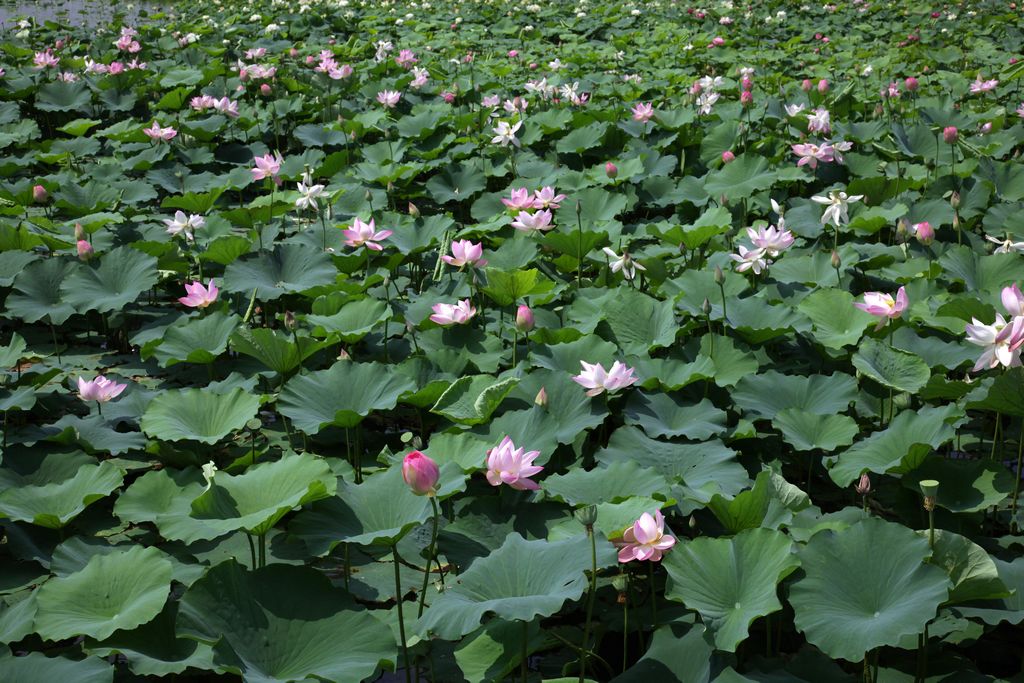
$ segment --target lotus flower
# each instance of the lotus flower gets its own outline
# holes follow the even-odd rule
[[[436,488],[440,474],[438,465],[434,460],[415,449],[404,458],[402,466],[402,475],[405,482],[415,495],[435,496],[437,492]]]
[[[1001,300],[1004,307],[1009,315],[1015,317],[1024,315],[1024,294],[1016,283],[1010,286],[1003,288],[1001,292]]]
[[[773,258],[777,257],[781,252],[789,248],[794,243],[795,237],[790,231],[772,226],[755,228],[747,228],[747,233],[754,246],[765,251],[767,255]]]
[[[205,220],[201,215],[192,214],[187,216],[183,211],[176,211],[173,219],[164,219],[164,222],[167,227],[167,232],[173,236],[183,234],[186,239],[190,241],[194,238],[192,230],[205,227]]]
[[[509,436],[505,436],[498,446],[489,450],[487,456],[487,480],[493,486],[499,486],[504,483],[518,490],[538,490],[540,486],[529,478],[542,471],[543,467],[531,464],[540,455],[539,451],[531,451],[527,452],[521,447],[517,449]]]
[[[647,122],[653,117],[654,111],[651,103],[638,103],[632,107],[631,111],[633,120],[639,122]]]
[[[738,254],[730,254],[730,258],[737,263],[735,268],[737,272],[745,272],[751,269],[757,276],[768,267],[768,259],[767,261],[765,250],[760,248],[749,249],[742,245],[738,245]]]
[[[908,300],[905,288],[901,286],[898,291],[895,300],[891,295],[880,292],[868,292],[864,294],[864,301],[855,303],[854,306],[880,319],[875,330],[881,329],[889,320],[899,318],[908,306]]]
[[[646,512],[630,527],[626,529],[621,540],[615,543],[620,548],[617,559],[621,562],[629,562],[634,560],[656,562],[661,560],[664,552],[672,548],[676,542],[675,538],[664,533],[664,517],[660,510],[656,510],[654,516]]]
[[[550,186],[545,186],[535,192],[533,203],[533,208],[538,209],[556,209],[560,208],[560,203],[566,199],[565,194],[557,194],[554,188]]]
[[[445,326],[456,324],[465,324],[476,315],[476,309],[471,304],[470,299],[464,299],[455,304],[451,304],[439,303],[432,306],[434,313],[430,316],[430,320],[440,325]]]
[[[177,135],[177,131],[172,127],[163,128],[155,121],[153,121],[150,128],[144,128],[142,132],[155,142],[168,141],[172,140]]]
[[[482,243],[474,243],[469,240],[458,240],[451,243],[451,249],[452,255],[444,255],[441,257],[444,262],[450,265],[460,268],[467,266],[483,267],[487,264],[486,260],[482,259],[483,247]]]
[[[548,210],[544,210],[531,214],[524,211],[519,213],[511,225],[515,229],[526,232],[535,231],[545,231],[553,229],[555,226],[551,225],[552,217],[552,212]]]
[[[646,271],[645,267],[634,260],[628,251],[624,250],[621,255],[616,254],[610,247],[604,247],[603,252],[611,259],[610,266],[613,273],[617,273],[621,270],[626,280],[634,280],[637,270]]]
[[[398,103],[401,97],[401,92],[389,90],[385,90],[378,93],[376,98],[378,102],[388,109],[394,108]]]
[[[974,372],[999,366],[1008,367],[1020,365],[1020,348],[1024,341],[1024,317],[1014,317],[1008,322],[998,313],[993,324],[986,325],[972,318],[972,324],[966,325],[967,341],[985,348],[972,370]]]
[[[848,209],[848,205],[862,199],[864,195],[856,195],[850,196],[842,191],[830,191],[827,196],[814,196],[810,199],[817,203],[827,205],[821,219],[822,224],[834,223],[836,227],[840,227],[844,224],[849,222]]]
[[[99,375],[92,380],[87,381],[80,377],[78,379],[78,383],[79,397],[84,401],[96,401],[100,403],[105,403],[119,396],[126,388],[128,384],[120,384],[106,378],[102,375]]]
[[[364,246],[369,249],[376,251],[383,251],[383,246],[377,243],[390,236],[394,231],[389,230],[376,231],[375,222],[373,218],[370,219],[369,223],[365,223],[357,217],[353,221],[351,227],[343,231],[347,246],[356,247]]]
[[[271,178],[276,184],[281,185],[281,180],[278,176],[283,159],[280,153],[272,154],[268,153],[254,158],[254,167],[250,169],[254,180],[262,180],[266,178]]]
[[[533,209],[535,204],[535,197],[526,188],[520,188],[510,190],[510,197],[501,199],[503,204],[514,212]]]
[[[819,161],[830,163],[834,161],[834,150],[831,145],[825,144],[820,146],[812,143],[792,144],[792,150],[799,158],[797,166],[809,165],[811,169],[816,169]]]
[[[639,380],[634,375],[634,369],[617,360],[607,372],[601,363],[591,364],[580,361],[583,371],[571,379],[588,390],[587,396],[594,397],[606,391],[610,393],[631,385]]]
[[[76,243],[76,249],[79,259],[83,261],[88,261],[94,253],[94,250],[91,244],[85,240],[78,240]]]
[[[502,146],[507,146],[511,144],[516,147],[520,147],[520,142],[516,137],[516,133],[520,128],[523,122],[519,121],[511,125],[505,121],[499,121],[493,129],[495,135],[491,140],[492,144],[498,144]]]
[[[529,332],[534,328],[535,324],[534,314],[527,304],[518,306],[515,321],[515,326],[519,331]]]
[[[219,291],[215,284],[215,280],[211,279],[207,288],[199,281],[184,285],[188,296],[178,298],[179,303],[189,307],[204,309],[217,300]]]
[[[297,190],[300,196],[295,201],[296,208],[301,209],[311,209],[315,212],[318,212],[318,205],[317,198],[323,194],[325,186],[320,184],[313,184],[311,175],[307,172],[297,186]]]

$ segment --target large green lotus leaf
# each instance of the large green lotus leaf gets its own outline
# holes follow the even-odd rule
[[[426,183],[426,189],[434,201],[441,202],[460,202],[468,199],[481,190],[486,189],[486,176],[476,164],[465,164],[452,167],[447,167],[438,174],[429,179]]]
[[[726,413],[716,407],[709,400],[705,399],[695,405],[683,405],[674,397],[666,393],[654,393],[636,392],[630,395],[624,411],[625,424],[641,426],[648,435],[654,437],[670,437],[683,436],[695,440],[704,440],[725,431]]]
[[[489,268],[485,270],[488,284],[481,290],[499,306],[509,306],[532,293],[538,285],[539,270],[533,269],[521,269],[513,271],[505,271],[494,268]]]
[[[305,541],[314,555],[324,555],[340,542],[371,545],[392,545],[414,528],[432,517],[431,506],[427,497],[414,495],[403,480],[400,466],[394,466],[368,477],[359,485],[342,481],[338,486],[337,495],[317,503],[296,515],[289,527],[290,532]]]
[[[1017,367],[1007,369],[996,376],[989,386],[982,399],[972,392],[966,408],[993,411],[1006,415],[1012,415],[1018,417],[1024,417],[1024,368]]]
[[[782,435],[784,440],[799,451],[821,450],[829,453],[842,446],[850,446],[860,430],[855,420],[846,415],[822,415],[795,408],[778,411],[772,421],[773,425]]]
[[[874,320],[873,316],[855,307],[853,295],[844,290],[834,289],[817,289],[801,301],[798,307],[800,311],[811,319],[813,325],[812,334],[817,341],[827,348],[840,349],[858,342],[867,326]]]
[[[616,346],[612,343],[604,340],[595,335],[588,335],[572,342],[535,346],[531,351],[531,360],[537,365],[550,370],[566,372],[576,375],[581,372],[580,360],[590,363],[601,363],[607,370],[618,357]]]
[[[122,309],[137,299],[140,294],[154,286],[158,279],[156,258],[126,246],[116,248],[98,258],[98,263],[81,265],[65,279],[61,287],[61,296],[80,313],[95,310],[101,313]]]
[[[482,683],[501,680],[509,680],[510,675],[516,671],[522,660],[522,652],[533,652],[543,647],[548,641],[538,622],[530,622],[525,636],[528,640],[525,649],[523,628],[520,624],[499,620],[492,620],[472,634],[463,639],[455,650],[454,657],[466,681],[470,683]],[[551,683],[551,679],[547,679],[547,683]]]
[[[875,339],[866,339],[852,357],[852,363],[861,373],[886,387],[905,392],[916,392],[928,382],[931,374],[929,366],[921,357],[915,354],[897,349]]]
[[[669,575],[666,596],[684,603],[687,607],[698,611],[712,634],[717,649],[734,653],[737,645],[748,637],[748,628],[755,619],[783,609],[777,597],[777,584],[796,569],[799,563],[792,549],[792,541],[783,533],[768,529],[749,529],[731,538],[715,538],[701,537],[675,546],[665,557],[663,563]]]
[[[540,369],[532,371],[521,380],[509,398],[519,400],[531,406],[542,388],[549,400],[546,406],[537,408],[544,412],[546,417],[556,423],[555,436],[559,444],[572,443],[583,433],[600,425],[608,414],[607,403],[599,401],[582,400],[579,386],[568,373]]]
[[[770,165],[767,159],[760,155],[751,155],[741,154],[731,162],[725,165],[719,170],[710,172],[705,179],[704,190],[711,197],[718,198],[723,196],[729,199],[738,199],[751,196],[758,191],[770,188],[775,181],[778,174],[770,169]]]
[[[458,325],[446,328],[436,327],[417,334],[418,345],[420,350],[439,371],[456,377],[466,374],[471,366],[475,366],[481,373],[497,373],[503,357],[506,353],[504,345],[498,335],[490,334],[479,328],[465,325]]]
[[[516,386],[519,380],[512,377],[496,380],[489,375],[474,375],[460,378],[450,385],[438,399],[431,411],[458,423],[470,425],[486,422],[501,403]]]
[[[108,460],[95,465],[81,464],[73,477],[41,485],[12,487],[0,493],[0,514],[11,519],[28,522],[51,529],[60,529],[76,517],[89,505],[107,496],[121,485],[123,478],[121,470]]]
[[[68,112],[74,110],[84,111],[88,109],[91,101],[92,93],[88,86],[83,82],[65,82],[54,81],[40,85],[35,98],[35,107],[41,111],[60,112]]]
[[[759,292],[756,296],[732,300],[727,307],[729,325],[739,332],[748,343],[762,343],[786,335],[791,335],[793,330],[806,329],[806,320],[792,307],[769,302],[763,292]]]
[[[894,644],[903,636],[923,633],[926,623],[935,616],[939,605],[947,599],[950,582],[944,570],[924,562],[930,554],[927,540],[904,526],[870,517],[840,532],[822,532],[814,535],[799,554],[804,576],[790,587],[790,601],[795,611],[795,625],[811,643],[832,657],[854,662],[862,660],[865,653],[881,646]]]
[[[981,547],[965,537],[942,529],[935,529],[935,542],[930,563],[943,569],[947,572],[952,583],[947,604],[960,604],[974,600],[988,600],[1009,597],[1011,592],[1000,578],[998,569],[992,557]],[[928,530],[921,530],[916,533],[928,539]]]
[[[191,502],[191,515],[224,534],[243,529],[255,535],[263,535],[282,517],[294,508],[334,495],[337,481],[325,459],[309,455],[291,453],[276,461],[261,463],[248,468],[240,476],[218,471],[209,488]]]
[[[429,447],[421,451],[441,465],[450,462],[457,464],[463,471],[478,471],[486,466],[487,451],[495,445],[492,440],[484,436],[465,431],[437,432],[429,439]]]
[[[191,504],[206,488],[203,474],[196,467],[180,470],[165,469],[149,472],[133,482],[118,498],[114,506],[114,513],[124,521],[136,524],[152,521],[165,539],[182,541],[186,543],[217,538],[221,533],[212,522],[191,517]]]
[[[270,369],[280,374],[287,373],[299,366],[301,362],[329,344],[328,342],[315,340],[303,335],[293,337],[269,328],[255,328],[243,327],[234,332],[230,339],[232,350],[253,357]]]
[[[528,541],[513,532],[498,550],[477,561],[439,596],[413,629],[421,635],[431,633],[445,639],[457,639],[477,629],[485,615],[490,613],[506,621],[531,621],[538,616],[545,617],[557,613],[567,600],[578,600],[588,585],[585,570],[590,568],[590,541],[584,534],[572,539],[554,542],[542,540]],[[600,566],[615,549],[604,540],[598,544]]]
[[[84,648],[88,653],[104,657],[120,655],[125,658],[131,671],[139,676],[163,676],[182,673],[189,668],[211,671],[215,670],[213,649],[207,644],[195,640],[177,637],[175,626],[178,610],[178,603],[171,600],[154,620],[134,629],[117,631],[101,641],[87,640]]]
[[[243,428],[248,420],[255,416],[260,404],[259,396],[237,388],[225,393],[215,393],[193,388],[166,391],[152,400],[141,418],[141,426],[144,432],[153,438],[170,441],[194,440],[209,444],[215,443],[232,432]]]
[[[759,528],[765,520],[772,502],[774,490],[770,472],[766,470],[759,473],[752,488],[736,495],[731,500],[720,494],[712,496],[707,506],[729,533],[736,534],[744,530]]]
[[[584,230],[594,229],[598,223],[607,223],[612,221],[625,210],[630,198],[623,192],[613,192],[597,187],[588,187],[574,193],[574,199],[578,201],[580,206],[580,219]],[[571,202],[562,202],[562,208],[557,212],[561,222],[575,224],[575,204]]]
[[[823,415],[835,414],[845,411],[856,398],[856,382],[854,378],[844,374],[799,376],[782,374],[772,369],[762,373],[746,377],[738,382],[732,394],[733,402],[744,411],[766,419],[772,419],[781,410],[795,408]]]
[[[63,657],[48,657],[39,652],[30,652],[24,655],[15,657],[5,647],[0,652],[0,670],[3,674],[6,683],[52,683],[58,681],[72,681],[76,683],[112,683],[114,679],[114,666],[100,658],[92,657],[80,660],[74,660]]]
[[[756,357],[752,354],[736,348],[735,343],[731,337],[707,334],[700,338],[700,353],[694,363],[701,364],[705,361],[710,362],[712,375],[717,386],[722,387],[731,387],[745,377],[755,375],[760,366]]]
[[[0,389],[0,411],[4,412],[11,411],[31,410],[34,406],[36,402],[36,392],[32,386],[23,386],[13,390]]]
[[[77,444],[91,452],[108,452],[115,455],[135,450],[143,450],[146,444],[146,437],[138,432],[128,432],[118,431],[116,422],[106,420],[104,416],[94,414],[84,417],[67,414],[53,424],[44,426],[43,430],[50,433],[46,440],[66,444]]]
[[[121,629],[132,629],[153,619],[163,608],[171,588],[172,564],[161,551],[139,545],[122,552],[95,555],[82,570],[63,578],[52,579],[39,588],[37,596],[36,630],[43,639],[56,641],[81,635],[102,639]]]
[[[886,428],[856,443],[850,448],[840,454],[829,470],[829,475],[838,486],[844,488],[866,471],[882,474],[891,471],[901,473],[912,470],[922,463],[926,455],[954,437],[956,431],[950,424],[954,418],[960,416],[960,410],[953,404],[940,407],[929,407],[901,412]]]
[[[66,278],[75,270],[76,266],[74,262],[58,258],[50,258],[27,265],[15,278],[13,284],[14,291],[8,296],[5,302],[6,314],[15,316],[25,322],[34,322],[44,319],[55,325],[60,325],[75,313],[75,309],[63,295],[61,289]]]
[[[1024,280],[1024,266],[1014,254],[988,254],[976,252],[968,246],[950,246],[939,258],[939,262],[950,280],[962,280],[968,291],[977,292],[993,291],[1010,283]]]
[[[23,337],[16,332],[11,335],[10,342],[5,346],[0,348],[0,368],[10,368],[15,366],[23,356],[27,347],[26,343]]]
[[[277,245],[272,252],[262,252],[244,256],[226,267],[223,279],[223,289],[228,292],[240,292],[248,295],[255,289],[257,293],[257,298],[264,301],[275,300],[286,294],[306,291],[317,287],[334,284],[338,272],[328,256],[320,250],[294,243]]]
[[[556,474],[543,479],[543,490],[547,496],[560,499],[572,505],[595,504],[606,502],[617,502],[633,496],[649,496],[657,493],[667,498],[670,486],[666,478],[652,469],[645,468],[632,461],[618,460],[609,465],[589,470],[575,468],[564,474]]]
[[[569,133],[562,137],[556,144],[556,150],[564,154],[571,153],[582,154],[583,152],[599,145],[609,126],[607,122],[597,121],[585,126],[576,128],[569,126]]]
[[[205,316],[187,319],[181,324],[168,327],[164,333],[162,343],[156,347],[153,354],[163,368],[182,362],[205,364],[213,363],[227,348],[228,340],[241,321],[239,315],[218,312]]]
[[[0,254],[0,287],[7,287],[11,286],[15,279],[26,267],[40,258],[39,254],[23,251],[2,251]]]
[[[653,348],[667,347],[673,343],[678,329],[674,313],[674,304],[670,301],[661,301],[630,288],[622,288],[616,292],[614,297],[605,304],[605,321],[611,329],[615,341],[625,354],[645,355]]]
[[[1014,486],[1012,472],[1005,467],[990,460],[956,460],[930,455],[920,466],[904,476],[904,484],[915,491],[919,491],[919,481],[928,479],[937,480],[941,483],[936,500],[937,505],[953,512],[978,512],[999,504],[1012,493]]]
[[[379,363],[358,363],[350,361],[338,361],[328,369],[295,376],[284,385],[278,400],[278,407],[282,414],[293,420],[295,427],[309,434],[315,434],[325,427],[332,425],[347,428],[355,427],[372,411],[393,409],[400,395],[416,388],[409,378],[394,371],[394,367]]]
[[[253,572],[230,560],[219,564],[192,585],[181,599],[176,629],[177,635],[213,645],[215,663],[253,683],[281,683],[315,678],[343,683],[357,683],[371,676],[378,667],[393,668],[396,649],[392,632],[367,611],[359,608],[345,592],[333,586],[324,574],[310,567],[272,564]]]
[[[346,303],[336,312],[330,315],[317,315],[311,314],[306,316],[305,321],[314,328],[313,333],[317,336],[325,336],[329,334],[337,334],[341,340],[347,343],[355,343],[362,339],[380,323],[392,315],[392,310],[385,301],[371,298],[367,298]]]
[[[704,626],[675,623],[659,627],[654,633],[649,647],[639,661],[622,674],[612,679],[612,683],[707,683],[711,680],[712,666],[715,662],[714,647]]]
[[[997,568],[1000,579],[1008,589],[1014,591],[1010,597],[988,601],[979,601],[969,607],[961,606],[956,607],[955,611],[967,618],[977,618],[990,625],[997,625],[1004,621],[1013,624],[1021,624],[1024,620],[1024,558],[1018,557],[1011,562],[1007,562],[996,558],[992,558]]]

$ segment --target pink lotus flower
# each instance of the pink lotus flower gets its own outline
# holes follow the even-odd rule
[[[523,211],[518,214],[515,221],[511,224],[515,229],[526,232],[535,231],[546,231],[555,228],[551,223],[553,217],[551,211],[547,210],[542,210],[533,214]]]
[[[482,98],[481,104],[483,107],[492,108],[496,107],[500,102],[500,97],[497,95],[489,95]]]
[[[656,562],[661,560],[664,552],[672,548],[677,540],[672,536],[664,533],[664,515],[657,509],[653,517],[646,512],[630,527],[626,529],[621,540],[615,543],[620,548],[618,558],[620,562],[629,562],[634,560]]]
[[[632,107],[631,111],[633,120],[639,122],[647,122],[653,117],[654,111],[651,103],[638,103]]]
[[[137,41],[133,40],[132,36],[122,34],[114,44],[118,50],[131,53],[138,53],[141,49],[141,44]]]
[[[112,61],[107,68],[107,72],[111,75],[117,75],[123,73],[125,70],[125,65],[118,61]]]
[[[765,250],[757,248],[751,250],[742,245],[738,245],[738,254],[730,254],[730,258],[737,263],[735,268],[737,272],[744,272],[751,270],[757,275],[761,274],[768,266],[769,262],[766,258]]]
[[[266,178],[271,178],[278,185],[282,184],[279,176],[280,168],[284,160],[280,153],[271,154],[267,153],[265,155],[254,157],[254,168],[250,169],[254,180],[262,180]]]
[[[102,375],[98,375],[94,380],[87,381],[80,377],[78,379],[79,398],[84,401],[96,401],[100,403],[105,403],[119,396],[126,388],[128,384],[120,384],[106,378]]]
[[[365,223],[357,217],[353,219],[351,227],[343,231],[347,246],[356,247],[364,246],[370,250],[379,251],[383,251],[383,246],[377,243],[385,239],[390,236],[393,232],[392,230],[383,230],[377,231],[375,225],[375,221],[372,217],[369,222]]]
[[[456,305],[440,303],[433,305],[432,309],[435,313],[428,319],[440,325],[445,326],[456,324],[465,324],[476,315],[476,309],[471,304],[469,299],[460,300]]]
[[[418,89],[425,85],[429,79],[429,73],[427,69],[414,66],[412,69],[413,79],[410,83],[410,87]]]
[[[783,228],[778,228],[770,225],[766,227],[762,226],[755,230],[754,228],[747,228],[747,234],[756,248],[763,249],[769,257],[775,258],[783,251],[789,248],[794,243],[795,237],[791,232]]]
[[[207,288],[199,281],[184,285],[187,295],[178,299],[180,303],[188,307],[204,309],[216,301],[218,297],[219,291],[215,284],[215,280],[211,279]]]
[[[155,142],[168,141],[172,140],[177,135],[177,131],[172,127],[162,127],[154,120],[150,128],[145,128],[142,132]]]
[[[1020,365],[1020,348],[1024,341],[1024,317],[1014,317],[1008,322],[998,313],[993,324],[986,325],[972,317],[972,324],[966,326],[967,342],[984,347],[984,349],[971,372],[994,368],[998,366],[1011,367]]]
[[[458,240],[451,243],[452,256],[444,255],[441,257],[444,262],[450,265],[460,268],[467,266],[484,267],[488,262],[482,259],[483,248],[482,243],[474,243],[469,240]]]
[[[59,65],[59,59],[53,55],[51,49],[48,49],[44,51],[35,53],[33,60],[34,65],[36,69],[54,68]]]
[[[394,108],[398,103],[401,98],[401,93],[397,91],[387,90],[383,90],[377,94],[376,98],[378,102],[388,109]]]
[[[974,82],[971,83],[969,89],[972,94],[978,94],[991,91],[995,89],[999,82],[1000,81],[994,79],[988,80],[983,80],[980,74],[979,74]]]
[[[607,372],[601,363],[591,364],[580,361],[583,370],[580,374],[571,378],[578,384],[587,389],[587,396],[594,397],[606,391],[610,393],[629,386],[637,382],[639,378],[634,376],[634,369],[617,360]]]
[[[818,133],[822,135],[827,135],[831,132],[830,121],[830,114],[827,109],[819,107],[808,115],[808,132]]]
[[[1015,317],[1024,315],[1024,294],[1016,283],[1008,287],[1004,287],[1001,292],[1001,302],[1009,315]]]
[[[434,460],[415,449],[404,458],[402,466],[402,475],[405,482],[415,495],[421,496],[425,495],[431,497],[436,495],[440,472],[437,464]]]
[[[834,148],[827,143],[820,146],[812,143],[805,143],[791,145],[793,151],[799,158],[797,166],[809,165],[811,169],[816,169],[819,161],[830,163],[834,161]]]
[[[489,450],[487,454],[487,469],[486,477],[491,486],[499,486],[504,483],[517,490],[537,490],[541,487],[529,478],[542,471],[543,467],[531,464],[540,455],[539,451],[531,451],[527,452],[521,447],[517,449],[509,436],[505,436],[498,446]]]
[[[897,292],[895,300],[891,295],[880,292],[868,292],[864,294],[864,301],[855,303],[854,306],[880,319],[875,329],[879,330],[890,320],[898,319],[908,307],[908,300],[905,288],[901,286]]]
[[[419,61],[411,50],[403,49],[395,59],[396,64],[401,67],[408,69]]]
[[[529,332],[534,328],[535,322],[534,316],[532,310],[526,305],[518,305],[515,321],[515,326],[519,331]]]
[[[267,52],[266,48],[263,47],[251,48],[245,51],[245,58],[248,60],[254,60],[259,59],[265,56]]]
[[[507,207],[515,212],[533,209],[535,204],[535,197],[525,188],[519,188],[510,190],[510,197],[501,199],[502,203]]]
[[[560,203],[566,199],[565,194],[557,194],[554,188],[550,186],[546,186],[535,192],[532,207],[536,209],[556,209],[560,208]]]

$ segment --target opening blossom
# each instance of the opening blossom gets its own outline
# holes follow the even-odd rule
[[[501,199],[503,204],[515,213],[525,210],[527,211],[535,208],[536,198],[525,188],[519,188],[510,190],[510,197]]]
[[[390,236],[394,231],[388,230],[376,231],[375,222],[372,217],[367,224],[357,217],[353,219],[351,227],[343,231],[343,235],[346,239],[345,245],[352,247],[357,247],[364,246],[369,249],[376,251],[383,251],[383,246],[377,243]]]
[[[737,272],[745,272],[751,269],[756,275],[760,275],[763,271],[767,269],[769,262],[766,257],[765,250],[760,248],[750,249],[743,245],[738,245],[738,253],[734,254],[730,254],[730,258],[737,263],[735,268]]]
[[[999,366],[1008,367],[1020,365],[1021,346],[1024,342],[1024,317],[1017,316],[1008,321],[1000,314],[996,314],[994,324],[986,325],[972,317],[972,323],[966,326],[967,342],[984,347],[983,351],[972,370],[974,372]]]
[[[629,386],[637,382],[639,378],[634,376],[634,368],[630,368],[620,361],[615,361],[610,369],[606,371],[601,363],[590,364],[580,360],[583,371],[572,378],[576,383],[587,389],[587,396],[594,397],[606,391],[610,393]]]
[[[618,561],[626,563],[634,560],[656,562],[661,560],[664,553],[675,545],[676,539],[672,536],[664,533],[664,517],[660,510],[656,510],[654,516],[646,512],[630,527],[625,530],[621,541],[617,541],[616,545],[620,548],[618,555]]]
[[[991,91],[995,89],[999,82],[997,79],[983,80],[980,74],[979,74],[974,82],[971,83],[969,89],[972,94],[978,94]]]
[[[754,246],[765,251],[768,256],[774,258],[794,244],[795,236],[783,227],[783,222],[780,217],[780,226],[762,226],[757,229],[747,228],[747,233]]]
[[[434,460],[415,449],[404,458],[402,466],[402,475],[405,482],[415,495],[436,496],[436,489],[440,474],[438,465]]]
[[[498,144],[502,146],[507,146],[511,144],[518,148],[520,146],[520,142],[515,135],[520,128],[523,122],[519,121],[512,125],[505,121],[498,121],[497,125],[493,129],[495,135],[491,140],[492,144]]]
[[[476,315],[476,309],[471,304],[470,299],[464,299],[455,304],[448,304],[440,303],[433,305],[432,309],[434,312],[429,318],[431,321],[443,326],[447,326],[455,324],[465,324]]]
[[[216,301],[218,297],[219,291],[215,284],[215,280],[211,279],[207,288],[199,281],[184,285],[187,295],[178,299],[180,303],[188,307],[204,309]]]
[[[487,261],[482,259],[483,247],[482,243],[474,243],[469,240],[458,240],[451,243],[451,255],[444,255],[441,257],[444,262],[450,265],[460,268],[468,265],[471,266],[482,267],[486,265]]]
[[[812,196],[812,201],[820,204],[827,205],[821,219],[821,224],[833,223],[836,227],[840,227],[844,224],[849,222],[848,209],[848,205],[863,199],[863,195],[856,195],[850,196],[842,191],[830,191],[827,197],[823,196]]]
[[[168,141],[172,140],[177,134],[177,130],[172,127],[162,127],[154,120],[150,128],[144,128],[142,132],[155,142]]]
[[[880,319],[875,329],[879,330],[890,320],[899,318],[908,306],[908,300],[905,288],[901,286],[897,292],[895,300],[891,295],[880,292],[868,292],[864,294],[864,302],[854,302],[854,306]]]
[[[557,194],[554,188],[550,186],[545,186],[535,192],[533,203],[533,208],[538,209],[556,209],[560,208],[560,203],[566,199],[565,194]]]
[[[318,208],[317,198],[322,196],[325,186],[320,184],[313,184],[312,178],[310,172],[305,172],[297,187],[300,197],[295,200],[295,207],[301,209],[311,209],[315,212],[318,212]]]
[[[250,169],[254,180],[262,180],[266,178],[271,178],[276,184],[281,185],[281,180],[279,174],[281,165],[284,161],[280,153],[272,154],[268,153],[254,158],[254,168]]]
[[[102,375],[99,375],[92,380],[87,381],[80,377],[78,379],[79,398],[84,401],[96,401],[100,403],[105,403],[117,397],[127,388],[127,384],[120,384],[106,378]]]
[[[517,448],[509,436],[505,436],[498,446],[489,450],[487,454],[487,470],[486,477],[491,486],[499,486],[504,483],[517,490],[539,490],[539,485],[529,478],[544,470],[542,466],[533,465],[533,461],[540,455],[540,451],[532,451],[526,452],[524,447]]]
[[[610,266],[613,273],[617,273],[621,270],[626,280],[634,280],[637,270],[646,271],[644,266],[636,262],[626,250],[623,250],[622,255],[617,255],[610,247],[604,247],[603,252],[611,259]]]
[[[553,217],[550,210],[543,210],[532,214],[525,211],[521,211],[511,225],[518,230],[526,232],[535,231],[545,231],[553,229],[555,226],[551,224]]]
[[[378,93],[376,97],[378,102],[388,109],[394,108],[398,103],[401,97],[401,93],[397,91],[385,90]]]
[[[990,242],[999,245],[994,251],[994,253],[1024,253],[1024,242],[1015,242],[1008,236],[1002,240],[996,237],[986,234],[985,239]]]
[[[819,161],[830,163],[835,160],[834,154],[835,150],[832,146],[826,143],[820,146],[812,143],[792,144],[792,150],[799,158],[797,166],[809,165],[811,169],[816,169]]]
[[[639,103],[631,108],[632,120],[639,122],[647,122],[652,118],[654,111],[651,103]]]
[[[164,223],[167,227],[167,232],[173,236],[181,234],[189,241],[194,239],[193,231],[205,226],[205,220],[202,216],[195,214],[187,215],[182,211],[176,211],[173,219],[164,219]]]

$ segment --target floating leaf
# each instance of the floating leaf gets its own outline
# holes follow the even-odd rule
[[[141,419],[141,425],[144,432],[154,438],[171,441],[194,440],[209,444],[215,443],[232,432],[243,428],[248,420],[255,416],[260,404],[259,397],[236,388],[224,394],[195,389],[165,391],[151,401]]]

